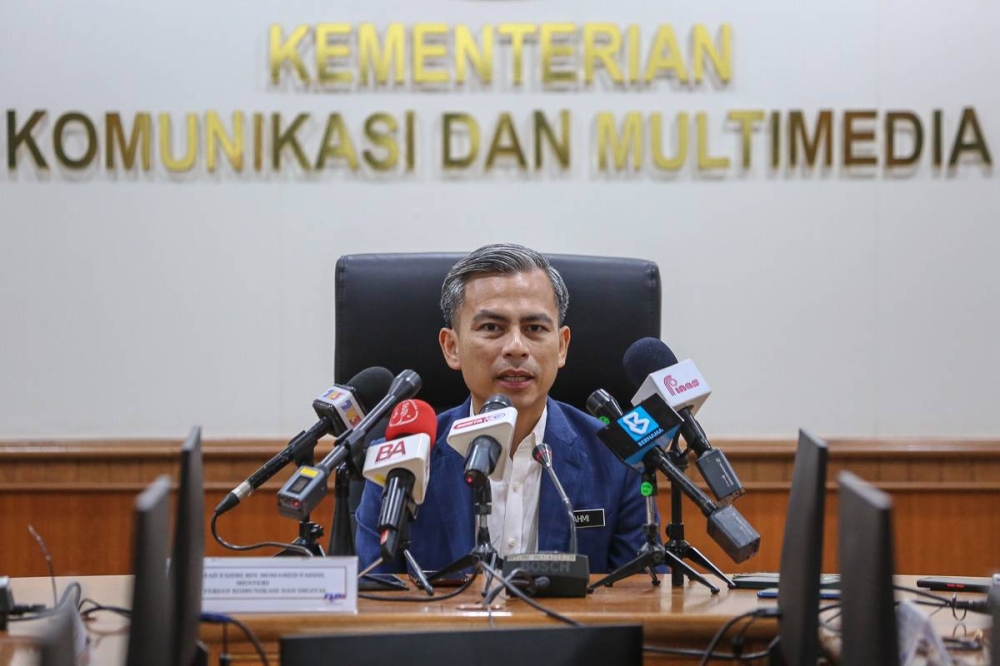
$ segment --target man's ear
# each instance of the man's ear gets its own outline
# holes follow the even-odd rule
[[[566,361],[571,335],[570,330],[568,326],[563,326],[558,330],[559,340],[559,354],[558,367],[560,368],[564,367]]]
[[[452,328],[442,328],[439,333],[439,342],[446,362],[451,369],[460,371],[461,367],[458,351],[458,345],[457,334]]]

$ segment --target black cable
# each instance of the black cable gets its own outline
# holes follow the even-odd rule
[[[705,650],[681,648],[671,648],[647,645],[643,645],[643,651],[655,653],[695,658],[703,658],[705,654]],[[714,660],[731,661],[754,661],[770,657],[770,650],[740,655],[729,653],[720,653],[716,652],[711,654],[710,658]]]
[[[201,622],[205,622],[223,625],[224,641],[228,641],[225,632],[225,628],[228,623],[234,624],[240,628],[256,650],[264,666],[269,666],[269,661],[262,645],[259,639],[247,625],[235,617],[223,614],[215,613],[202,613],[200,618]],[[228,647],[224,643],[224,650]]]
[[[293,550],[307,557],[314,557],[313,553],[303,546],[298,544],[270,541],[263,542],[247,545],[237,545],[227,542],[218,535],[216,522],[221,514],[214,513],[211,522],[211,532],[216,541],[225,548],[236,551],[247,551],[267,547],[274,547]]]
[[[262,645],[257,637],[247,625],[235,617],[229,617],[229,622],[237,625],[244,633],[253,645],[258,653],[264,666],[269,666],[269,661]]]
[[[515,571],[513,571],[496,586],[492,590],[488,590],[484,595],[483,605],[488,609],[499,593],[505,589],[505,584],[513,584],[513,580],[515,576],[516,569]]]
[[[946,606],[952,606],[951,602],[955,600],[954,598],[950,600],[918,588],[914,588],[895,584],[893,586],[894,590],[907,592],[934,600]]]
[[[746,635],[749,629],[760,616],[753,616],[739,631],[731,640],[731,651],[733,654],[738,656],[742,654],[743,647]]]
[[[100,612],[111,612],[127,618],[131,618],[132,613],[131,609],[120,607],[100,604],[89,598],[82,599],[78,606],[78,611],[82,618],[86,618],[95,613]],[[86,609],[82,608],[85,603],[89,603],[93,606]]]
[[[426,602],[431,601],[440,601],[450,599],[460,594],[469,588],[478,576],[478,570],[473,573],[471,577],[450,593],[441,595],[407,596],[382,596],[358,592],[358,597],[369,600],[380,601]]]
[[[228,623],[224,623],[222,626],[222,649],[219,656],[220,666],[229,666],[231,663],[231,655],[229,654],[228,639]]]
[[[711,658],[716,647],[731,627],[740,621],[747,618],[767,617],[772,616],[776,613],[776,609],[772,608],[759,609],[736,616],[727,621],[716,633],[703,653],[703,657],[698,666],[706,666]]]
[[[568,617],[562,615],[543,606],[531,598],[514,585],[508,583],[499,572],[490,567],[483,562],[480,562],[480,566],[489,574],[498,579],[508,590],[523,601],[537,610],[550,617],[559,621],[575,627],[582,627],[582,624]]]
[[[819,623],[822,627],[835,634],[841,634],[841,628],[832,624],[832,621],[840,617],[841,613],[841,603],[824,606],[819,608]],[[823,613],[832,610],[838,611],[834,615],[827,620],[823,620]]]

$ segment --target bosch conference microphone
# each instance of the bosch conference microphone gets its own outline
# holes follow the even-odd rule
[[[532,451],[532,456],[547,472],[566,510],[570,528],[570,553],[550,552],[508,554],[503,563],[503,572],[505,577],[510,577],[518,570],[523,571],[533,579],[534,596],[545,597],[586,597],[590,573],[588,556],[578,554],[576,527],[572,505],[552,465],[552,449],[547,443],[537,443]]]

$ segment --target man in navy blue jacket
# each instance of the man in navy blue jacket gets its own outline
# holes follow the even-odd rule
[[[493,502],[489,523],[490,539],[500,555],[540,551],[569,551],[569,519],[554,487],[531,456],[534,445],[543,441],[553,449],[553,466],[577,514],[579,552],[588,556],[591,572],[608,572],[632,560],[644,542],[641,528],[646,515],[637,472],[622,464],[595,436],[604,424],[575,408],[547,397],[559,370],[565,363],[571,335],[564,322],[569,296],[561,276],[541,254],[522,246],[505,244],[484,246],[458,262],[446,276],[442,289],[441,305],[447,327],[440,331],[439,340],[447,365],[461,372],[471,394],[464,404],[438,415],[438,438],[431,455],[429,487],[411,529],[411,552],[424,569],[438,570],[474,549],[476,532],[472,490],[463,480],[464,459],[445,440],[454,420],[478,413],[488,397],[498,392],[507,396],[518,412],[509,461],[502,481],[490,481]],[[368,482],[357,515],[356,547],[361,568],[379,559],[379,538],[374,528],[381,501],[381,487]],[[405,569],[401,558],[377,570],[399,572]]]

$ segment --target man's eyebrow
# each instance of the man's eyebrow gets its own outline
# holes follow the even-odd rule
[[[474,316],[472,321],[477,322],[487,320],[507,322],[509,321],[509,317],[498,312],[484,309],[477,312]]]
[[[497,321],[506,323],[510,321],[510,317],[499,312],[486,309],[488,310],[481,310],[475,314],[472,320],[473,322],[490,321]],[[540,323],[553,324],[553,319],[547,314],[543,312],[541,313],[533,313],[520,318],[520,323]]]
[[[537,313],[522,317],[520,321],[523,323],[538,323],[553,324],[554,322],[552,318],[546,313]]]

